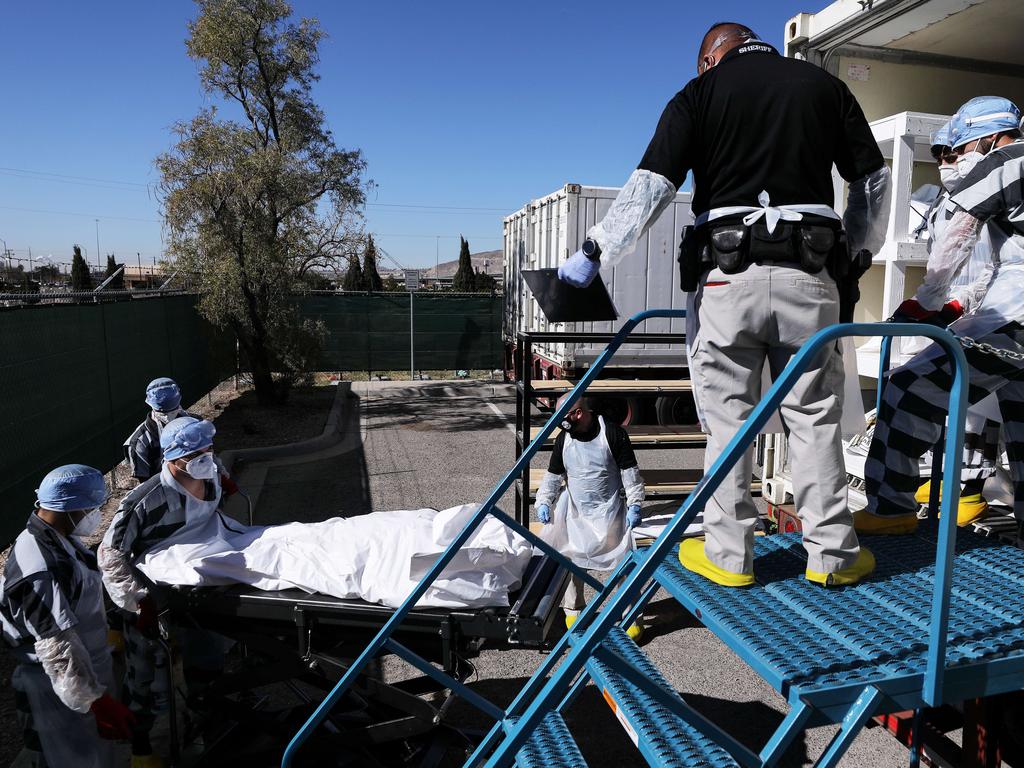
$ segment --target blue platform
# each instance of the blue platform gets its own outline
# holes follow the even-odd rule
[[[886,694],[875,714],[918,708],[927,664],[927,644],[934,579],[937,525],[923,520],[916,535],[861,537],[861,542],[876,555],[877,568],[870,578],[858,585],[830,590],[804,580],[806,558],[798,533],[755,538],[755,586],[744,589],[723,588],[683,569],[677,559],[668,559],[657,569],[656,580],[793,704],[802,701],[813,706],[819,719],[839,722],[868,684]],[[946,663],[946,700],[955,701],[1020,689],[1024,683],[1024,551],[975,534],[962,533],[958,535],[954,565]]]

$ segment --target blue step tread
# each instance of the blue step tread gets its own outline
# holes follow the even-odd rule
[[[515,764],[518,768],[587,768],[587,765],[561,715],[556,712],[550,712],[544,718],[526,743],[517,754]],[[518,718],[510,718],[509,726],[513,725]]]
[[[798,533],[755,538],[755,586],[744,589],[723,588],[685,570],[673,556],[658,568],[656,580],[688,609],[723,638],[777,690],[787,693],[794,688],[805,694],[923,675],[926,667],[928,634],[936,555],[937,524],[923,520],[916,534],[900,536],[862,536],[860,541],[876,555],[876,571],[860,585],[829,590],[804,580],[806,556]],[[951,668],[1024,658],[1024,551],[970,532],[958,531],[948,635],[947,667]],[[998,692],[1006,680],[989,681],[980,669],[979,674],[962,676],[978,689],[958,692],[979,696]]]
[[[616,716],[649,764],[669,768],[732,768],[738,765],[730,755],[690,724],[680,718],[652,697],[627,681],[608,665],[593,657],[587,662],[586,669],[614,711]],[[622,629],[614,628],[602,644],[606,648],[613,651],[641,672],[655,684],[682,703],[682,699],[647,657]]]

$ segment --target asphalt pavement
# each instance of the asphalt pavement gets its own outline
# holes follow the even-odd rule
[[[353,385],[360,414],[360,442],[348,455],[351,463],[363,463],[365,468],[348,467],[344,472],[365,473],[365,498],[349,498],[346,505],[366,511],[450,506],[484,499],[514,461],[514,390],[510,385],[485,382],[431,382],[358,382]],[[663,591],[652,600],[645,613],[644,651],[691,705],[756,751],[760,749],[788,711],[786,701]],[[614,768],[643,764],[640,756],[592,684],[567,713],[569,724],[591,768]],[[509,702],[543,659],[537,652],[485,650],[473,662],[477,670],[470,687],[500,704]],[[879,727],[861,731],[841,765],[880,768],[907,764],[907,751]],[[836,732],[837,726],[813,728],[787,752],[783,766],[811,766]],[[637,453],[642,467],[701,467],[701,451],[672,449]],[[461,724],[487,727],[488,721],[461,702],[452,708],[452,716]],[[507,512],[514,511],[511,491],[499,505]],[[328,486],[339,476],[337,466],[323,478]]]

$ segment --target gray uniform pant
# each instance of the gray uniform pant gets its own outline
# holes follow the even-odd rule
[[[585,608],[587,603],[584,592],[585,585],[581,577],[574,574],[570,574],[569,582],[564,593],[561,606],[568,617],[577,615]],[[624,609],[624,612],[629,612],[632,608],[631,604]],[[595,572],[591,571],[589,573],[593,574]]]
[[[766,361],[773,379],[777,378],[791,358],[816,331],[838,321],[838,293],[834,282],[824,270],[815,275],[795,268],[752,264],[743,272],[727,276],[716,268],[707,275],[695,299],[699,328],[691,346],[691,365],[696,396],[709,432],[704,469],[709,470],[761,398],[761,373]],[[831,346],[808,368],[786,396],[780,410],[787,433],[797,512],[801,520],[809,569],[828,574],[853,564],[860,550],[847,500],[847,478],[842,452],[840,423],[844,374],[842,358],[836,346]],[[734,573],[751,573],[753,566],[753,537],[757,511],[749,490],[752,473],[752,448],[734,466],[704,509],[705,552],[712,564]]]
[[[58,697],[47,675],[38,663],[23,663],[16,666],[11,679],[16,709],[30,768],[61,768],[68,766],[87,768],[110,768],[117,764],[114,742],[99,738],[94,715],[90,713],[77,713],[66,706]]]

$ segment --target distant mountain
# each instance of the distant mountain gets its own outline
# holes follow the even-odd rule
[[[499,276],[503,274],[503,252],[499,250],[494,250],[471,254],[471,259],[475,270],[481,271],[494,276]],[[458,259],[440,263],[437,270],[441,278],[453,277],[458,267]],[[431,267],[419,270],[423,279],[429,279],[434,277],[435,269]],[[388,273],[397,275],[401,274],[400,270],[389,270]],[[382,270],[381,274],[385,274]]]

